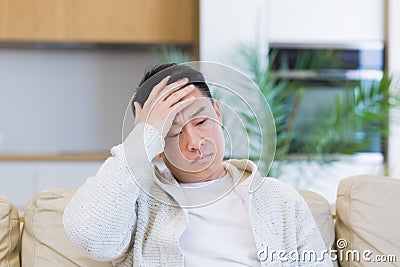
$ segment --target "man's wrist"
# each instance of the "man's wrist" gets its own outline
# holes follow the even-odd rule
[[[130,155],[124,155],[128,158],[135,158],[142,161],[145,160],[145,156],[150,161],[152,161],[154,157],[163,152],[164,148],[164,140],[162,136],[158,130],[152,126],[148,124],[144,123],[138,123],[132,131],[126,138],[123,143],[125,153],[128,153]],[[132,157],[128,156],[131,155]]]
[[[164,151],[165,142],[163,137],[161,133],[158,129],[151,125],[146,123],[142,123],[144,124],[143,128],[143,132],[144,138],[143,137],[146,152],[150,159],[152,160],[155,156]]]

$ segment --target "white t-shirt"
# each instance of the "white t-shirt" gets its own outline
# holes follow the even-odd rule
[[[257,256],[257,251],[250,223],[248,183],[242,182],[222,198],[210,204],[204,206],[193,208],[188,208],[188,225],[180,240],[180,246],[183,252],[185,266],[190,267],[219,266],[217,267],[252,266],[250,267],[261,266]],[[181,186],[190,187],[197,187],[207,185],[216,182],[226,182],[227,176],[216,180],[205,182],[189,184],[181,184]]]

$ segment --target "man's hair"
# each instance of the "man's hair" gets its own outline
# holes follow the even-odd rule
[[[205,81],[204,77],[202,73],[190,67],[185,65],[180,65],[175,63],[166,64],[158,65],[149,70],[145,72],[144,76],[139,84],[137,88],[131,104],[133,113],[135,116],[135,109],[134,102],[139,102],[143,106],[152,90],[154,86],[161,82],[166,76],[171,76],[167,84],[170,84],[176,81],[185,77],[189,79],[188,85],[193,84],[203,95],[212,99],[211,93]]]

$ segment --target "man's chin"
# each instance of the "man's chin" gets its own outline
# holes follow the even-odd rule
[[[184,162],[184,164],[175,164],[171,162],[166,166],[172,170],[173,169],[180,172],[194,175],[199,174],[206,172],[212,172],[215,167],[215,159],[211,159],[207,157],[202,159],[189,161]]]
[[[210,166],[207,168],[195,169],[193,168],[189,169],[171,170],[175,177],[179,182],[187,183],[200,182],[209,180],[209,179],[215,172],[215,170]]]

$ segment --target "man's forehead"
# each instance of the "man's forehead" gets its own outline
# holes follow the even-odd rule
[[[205,103],[200,104],[202,105],[192,105],[186,108],[177,114],[174,120],[173,121],[173,125],[178,125],[183,124],[194,118],[198,117],[196,116],[206,115],[210,116],[210,110],[211,112],[213,108],[210,102],[208,105]]]

